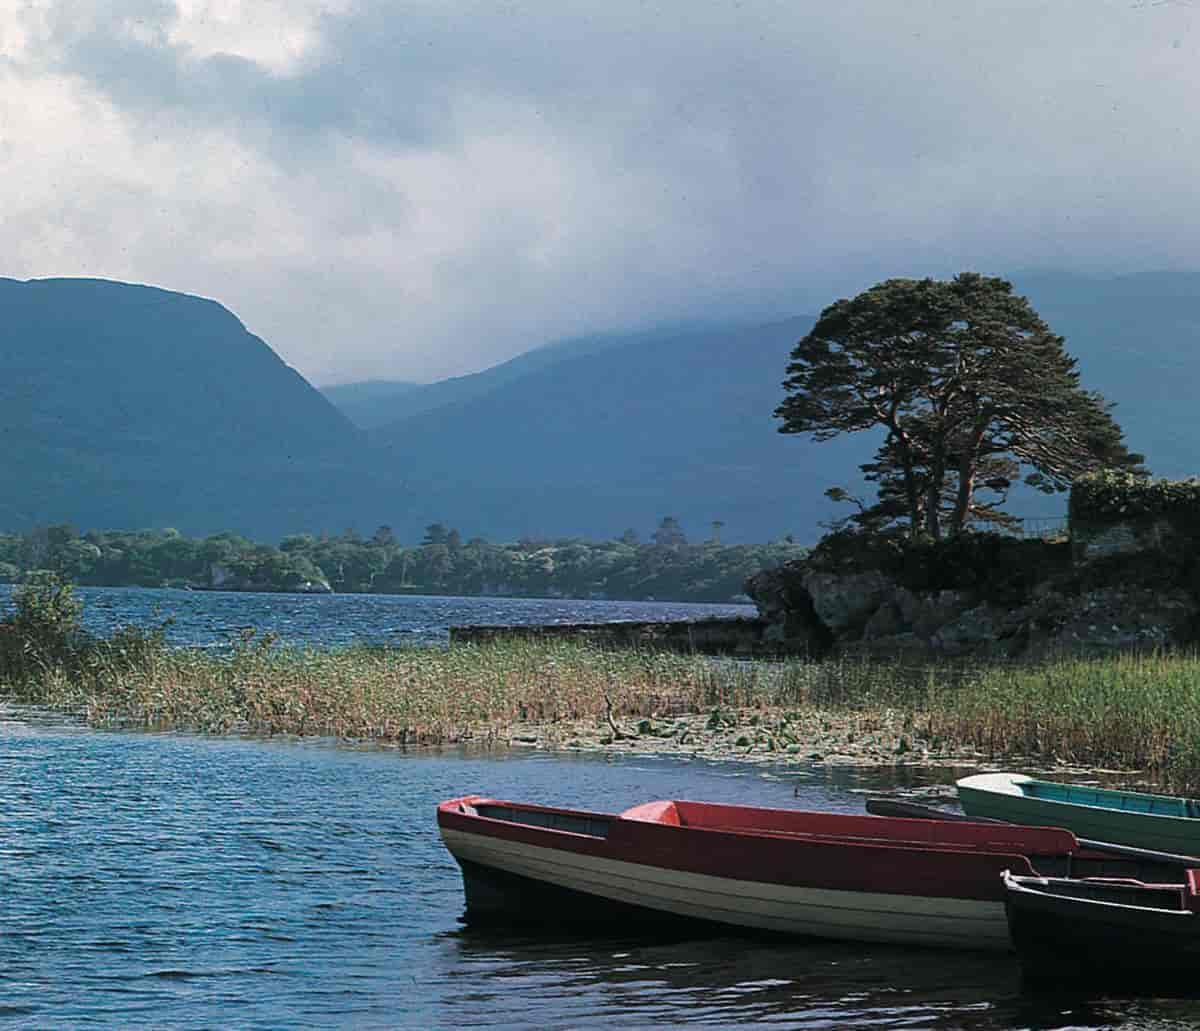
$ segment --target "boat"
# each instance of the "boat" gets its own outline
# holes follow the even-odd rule
[[[1181,876],[1179,863],[1153,857],[1116,855],[1082,847],[1070,831],[1009,825],[784,810],[677,800],[654,801],[614,814],[524,804],[471,795],[442,802],[436,812],[442,840],[461,868],[468,921],[524,922],[564,928],[607,925],[623,929],[683,922],[735,929],[849,940],[989,950],[1010,949],[1001,874],[1071,877],[1097,876],[1163,880]]]
[[[968,817],[995,819],[1028,825],[1068,828],[1080,837],[1189,856],[1200,856],[1200,802],[1191,799],[1052,782],[1012,773],[993,773],[970,776],[957,781],[957,793],[962,806]]]
[[[1010,930],[1025,978],[1035,981],[1102,981],[1107,984],[1136,982],[1158,985],[1175,980],[1195,992],[1195,975],[1200,969],[1200,870],[1187,870],[1183,882],[1147,883],[1131,880],[1078,880],[1017,875],[1007,871],[1002,875]]]

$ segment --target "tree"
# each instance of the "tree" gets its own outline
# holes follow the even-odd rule
[[[866,479],[877,484],[878,501],[851,518],[872,529],[906,520],[910,534],[925,533],[935,539],[959,533],[971,523],[1003,524],[1013,518],[1000,509],[1013,480],[1025,472],[1025,482],[1045,492],[1064,491],[1077,475],[1104,468],[1126,468],[1142,474],[1142,456],[1130,453],[1105,399],[1081,387],[1075,360],[1027,302],[1005,280],[965,272],[948,281],[891,279],[825,309],[809,334],[793,350],[783,386],[787,395],[775,412],[782,433],[808,433],[821,442],[849,432],[883,429],[885,436],[873,462],[861,467]]]
[[[666,516],[661,519],[658,527],[652,535],[652,541],[656,546],[674,549],[685,546],[687,542],[687,538],[676,517],[672,516]]]
[[[448,531],[446,527],[438,521],[426,527],[425,535],[421,542],[421,546],[437,546],[446,544],[448,535]]]

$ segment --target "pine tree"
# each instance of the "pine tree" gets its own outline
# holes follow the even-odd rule
[[[1105,468],[1126,468],[1142,474],[1142,456],[1128,452],[1108,401],[1081,386],[1076,361],[1028,303],[1003,280],[966,272],[949,281],[891,279],[825,309],[811,331],[793,349],[784,386],[787,396],[775,411],[782,433],[807,433],[820,442],[848,433],[882,428],[886,436],[873,462],[861,468],[868,480],[878,484],[879,502],[853,518],[861,523],[906,522],[911,534],[924,533],[935,539],[959,533],[971,523],[1005,524],[1013,519],[1000,508],[1014,479],[1024,473],[1025,482],[1045,492],[1064,491],[1077,475]]]

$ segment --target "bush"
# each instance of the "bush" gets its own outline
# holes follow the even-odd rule
[[[1172,522],[1195,527],[1200,526],[1200,479],[1183,480],[1150,479],[1125,472],[1109,470],[1081,476],[1072,484],[1069,502],[1069,519],[1073,525],[1092,523],[1108,524],[1170,516]]]
[[[13,594],[13,610],[0,621],[0,681],[23,681],[54,668],[62,668],[69,672],[78,672],[93,641],[80,625],[81,602],[76,598],[70,585],[51,573],[41,572],[31,575]]]

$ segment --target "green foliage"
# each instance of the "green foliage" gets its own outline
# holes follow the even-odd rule
[[[79,625],[82,605],[74,595],[71,585],[60,580],[55,574],[42,572],[30,576],[13,594],[13,609],[0,622],[0,681],[19,682],[54,668],[78,669],[91,640]]]
[[[275,549],[228,532],[196,540],[169,530],[88,532],[81,537],[67,527],[36,530],[26,535],[0,535],[0,579],[10,569],[12,579],[33,568],[51,568],[66,581],[95,586],[215,586],[214,569],[221,571],[227,589],[294,590],[322,582],[340,592],[581,597],[726,602],[740,594],[747,575],[801,556],[805,550],[788,539],[763,545],[689,544],[676,519],[663,518],[651,542],[640,545],[631,530],[611,541],[525,539],[517,543],[495,544],[476,538],[464,542],[459,531],[439,523],[429,525],[424,542],[417,547],[401,545],[385,525],[367,538],[354,533],[288,536]]]
[[[1120,470],[1106,470],[1078,477],[1072,485],[1069,503],[1069,518],[1073,524],[1108,523],[1165,517],[1184,524],[1200,525],[1200,479],[1176,480],[1143,478]]]
[[[1024,474],[1028,484],[1046,491],[1065,490],[1077,474],[1101,468],[1140,468],[1141,456],[1128,452],[1106,401],[1081,387],[1075,360],[1066,353],[1063,342],[1005,280],[964,272],[950,281],[890,279],[854,297],[831,304],[793,351],[784,386],[787,396],[775,411],[782,432],[811,434],[817,442],[867,430],[882,431],[884,438],[873,461],[859,467],[867,481],[877,485],[878,503],[857,502],[860,512],[851,518],[864,529],[879,530],[899,522],[913,536],[923,532],[936,539],[961,533],[973,524],[1003,525],[1012,519],[1002,508],[1013,480]],[[843,489],[835,488],[835,499],[855,500]]]

